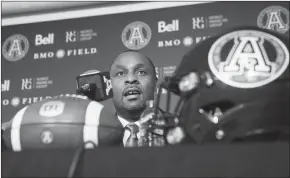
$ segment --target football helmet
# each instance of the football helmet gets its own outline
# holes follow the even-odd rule
[[[272,31],[255,27],[241,27],[232,29],[207,39],[200,43],[186,54],[172,77],[166,77],[160,87],[163,88],[180,96],[180,100],[176,107],[174,115],[176,116],[190,138],[196,143],[217,142],[256,141],[263,141],[284,140],[289,138],[289,86],[290,82],[289,73],[289,37],[276,33]]]

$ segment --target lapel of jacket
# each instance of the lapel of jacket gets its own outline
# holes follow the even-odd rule
[[[116,119],[120,125],[120,127],[124,128],[123,127],[123,126],[119,119],[118,120],[117,112],[115,112],[115,117]],[[124,147],[123,142],[123,140],[125,129],[123,129],[123,133],[122,138],[119,144],[120,144],[121,147]]]

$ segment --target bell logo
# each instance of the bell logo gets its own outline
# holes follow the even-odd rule
[[[262,10],[258,17],[257,21],[258,27],[268,29],[282,33],[284,33],[288,31],[289,29],[289,12],[286,8],[278,6],[271,6]]]
[[[35,45],[37,46],[42,45],[53,44],[54,42],[54,33],[49,33],[47,37],[40,35],[42,34],[37,34],[35,37]]]
[[[26,37],[22,35],[16,34],[18,35],[9,36],[11,37],[7,38],[3,44],[2,49],[2,53],[5,59],[6,59],[9,61],[14,62],[20,60],[27,54],[29,47],[29,43]]]
[[[274,36],[264,32],[255,30],[237,30],[239,31],[234,31],[223,36],[216,40],[209,51],[208,58],[209,67],[215,76],[224,83],[233,87],[242,88],[256,88],[270,83],[281,76],[285,71],[289,64],[289,51],[283,42]],[[223,60],[222,51],[228,54],[225,61]],[[267,51],[264,43],[273,47],[268,46]],[[232,44],[232,48],[228,48],[229,44]],[[268,55],[273,53],[277,56]]]
[[[39,115],[41,116],[48,117],[54,117],[62,114],[64,110],[65,103],[64,103],[60,101],[49,101],[45,103],[41,106],[41,107],[39,111]]]
[[[1,83],[1,92],[6,92],[10,90],[10,80],[4,80],[4,83]]]
[[[172,23],[170,24],[166,24],[166,22],[164,21],[159,21],[158,24],[158,31],[159,33],[170,32],[179,31],[179,20],[172,20]]]
[[[143,48],[148,44],[151,39],[151,30],[148,25],[142,22],[133,22],[126,26],[122,33],[122,41],[124,45],[128,48],[133,50],[137,50]]]

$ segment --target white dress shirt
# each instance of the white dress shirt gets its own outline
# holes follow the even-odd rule
[[[131,133],[130,132],[128,129],[125,129],[123,139],[123,145],[125,145]],[[117,115],[117,116],[123,127],[124,129],[129,123],[131,122],[129,122],[125,119]],[[137,121],[133,123],[136,124],[140,129],[140,125],[139,121]],[[138,132],[137,134],[138,140],[140,137],[140,132]]]

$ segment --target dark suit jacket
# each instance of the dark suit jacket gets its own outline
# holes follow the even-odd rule
[[[116,142],[115,146],[117,146],[124,147],[123,143],[123,139],[125,130],[123,127],[123,126],[119,120],[117,116],[117,113],[115,113],[115,118],[118,123],[119,123],[119,127],[121,127],[123,132],[123,133],[118,141],[117,139]]]

